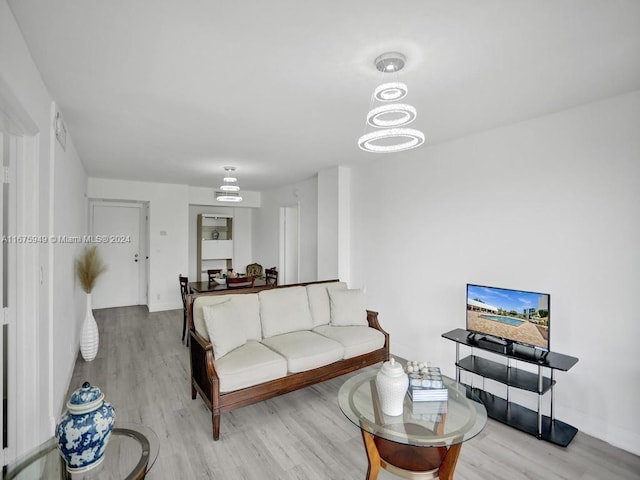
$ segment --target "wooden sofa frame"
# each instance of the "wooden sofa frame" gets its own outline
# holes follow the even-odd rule
[[[193,322],[193,303],[196,298],[210,295],[255,293],[264,289],[279,288],[287,288],[297,285],[304,286],[316,283],[327,283],[327,281],[278,286],[262,286],[250,288],[216,291],[187,295],[187,312],[190,336],[191,392],[192,399],[196,399],[198,392],[212,413],[213,440],[218,440],[220,433],[220,416],[222,412],[229,411],[334,378],[389,359],[389,334],[382,329],[378,322],[378,313],[367,309],[367,318],[370,327],[377,329],[385,335],[385,343],[380,349],[351,358],[345,359],[307,371],[289,374],[284,377],[245,388],[225,393],[219,393],[219,379],[214,363],[213,347],[210,342],[196,332]]]

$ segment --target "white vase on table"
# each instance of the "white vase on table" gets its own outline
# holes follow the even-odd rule
[[[97,324],[92,311],[92,293],[86,293],[86,312],[81,334],[80,347],[81,355],[86,362],[94,360],[97,354],[99,343],[99,333]]]
[[[380,407],[383,413],[390,416],[397,416],[403,414],[403,409],[404,399],[408,388],[409,380],[401,364],[392,357],[390,361],[384,362],[379,372],[377,373],[375,382],[380,402]]]

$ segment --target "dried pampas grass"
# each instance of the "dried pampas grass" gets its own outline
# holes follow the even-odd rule
[[[85,247],[85,248],[80,256],[75,261],[75,271],[84,292],[91,293],[95,285],[97,278],[108,268],[102,262],[96,246]]]

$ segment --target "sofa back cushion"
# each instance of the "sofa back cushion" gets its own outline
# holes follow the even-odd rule
[[[195,328],[198,333],[206,339],[211,340],[204,319],[203,310],[203,306],[219,304],[228,300],[232,303],[236,313],[238,325],[241,326],[247,340],[251,340],[262,341],[262,330],[260,320],[260,312],[258,296],[255,292],[250,294],[209,295],[205,295],[195,298],[193,306],[193,319]]]
[[[368,326],[367,315],[364,294],[362,290],[355,289],[351,290],[346,289],[344,290],[330,290],[329,293],[331,309],[331,326]]]
[[[246,344],[247,340],[242,324],[238,320],[239,315],[234,303],[227,299],[226,301],[216,304],[203,306],[203,315],[211,343],[213,347],[214,359],[217,360],[233,350]]]
[[[260,309],[260,317],[262,325],[262,334],[264,338],[291,332],[305,330],[311,330],[313,326],[312,319],[309,307],[306,288],[302,286],[278,288],[263,290],[258,293]]]
[[[327,282],[325,283],[306,285],[309,306],[313,323],[313,327],[329,324],[331,319],[330,300],[328,292],[330,290],[343,290],[347,289],[347,284],[344,282]]]

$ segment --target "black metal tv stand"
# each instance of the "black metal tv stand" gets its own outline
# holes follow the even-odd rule
[[[463,329],[456,329],[441,335],[445,338],[456,342],[456,380],[460,383],[460,374],[462,370],[499,382],[507,386],[506,400],[482,389],[468,385],[466,386],[482,400],[490,417],[525,432],[552,443],[565,447],[571,442],[578,430],[570,425],[555,419],[553,406],[554,370],[567,371],[578,362],[578,358],[553,352],[542,351],[512,343],[499,341],[469,332]],[[509,387],[533,392],[538,394],[537,412],[510,401]],[[473,354],[473,347],[505,357],[508,363],[500,363]],[[511,366],[511,360],[523,361],[537,366],[537,374],[520,369]],[[550,416],[542,415],[542,396],[550,391]],[[472,348],[470,355],[460,359],[460,348],[461,344]],[[549,377],[543,376],[545,367],[551,371]]]

